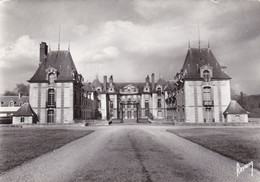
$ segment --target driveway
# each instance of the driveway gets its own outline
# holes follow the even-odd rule
[[[251,171],[247,169],[237,177],[236,174],[236,165],[237,161],[227,158],[191,142],[166,131],[174,126],[129,125],[119,125],[115,126],[111,126],[93,127],[87,127],[96,131],[80,139],[70,143],[54,151],[48,153],[26,163],[11,170],[0,177],[0,181],[27,181],[29,182],[42,181],[46,182],[51,181],[59,181],[63,182],[68,181],[143,181],[147,182],[158,181],[203,181],[260,181],[260,172],[254,169],[254,177],[249,176]]]

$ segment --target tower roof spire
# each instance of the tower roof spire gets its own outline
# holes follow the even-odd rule
[[[200,28],[199,19],[198,21],[198,46],[200,50]]]
[[[58,42],[58,50],[60,50],[60,23],[59,25],[59,35],[58,39],[59,37]]]

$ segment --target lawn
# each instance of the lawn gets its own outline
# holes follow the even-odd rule
[[[260,170],[260,128],[189,128],[180,129],[168,130],[170,132],[189,140],[202,146],[218,153],[246,164],[253,161],[254,167]]]
[[[50,151],[52,151],[63,146],[68,143],[72,141],[82,137],[92,132],[93,131],[70,129],[59,129],[29,128],[0,128],[0,176],[4,172],[21,164],[27,161],[37,157]]]

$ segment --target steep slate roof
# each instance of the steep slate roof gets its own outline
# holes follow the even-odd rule
[[[230,104],[229,105],[226,110],[225,110],[223,114],[225,115],[230,114],[247,114],[248,112],[239,105],[236,100],[231,100]]]
[[[29,102],[29,96],[23,96],[19,98],[19,96],[0,96],[0,100],[2,108],[3,107],[7,107],[9,106],[9,102],[12,101],[14,101],[14,106],[21,106],[19,105],[27,102]]]
[[[90,86],[93,87],[97,88],[95,87],[101,87],[102,89],[102,85],[98,78],[97,78],[95,79],[94,79]]]
[[[56,81],[73,81],[73,70],[77,75],[77,71],[75,66],[71,55],[69,51],[50,51],[44,61],[41,63],[40,64],[37,70],[33,76],[29,81],[30,82],[46,82],[47,80],[46,73],[47,75],[46,69],[50,68],[51,67],[55,68],[58,72],[58,76]]]
[[[200,74],[199,68],[204,65],[209,65],[211,66],[213,71],[213,75],[212,79],[231,79],[222,69],[220,65],[213,54],[210,48],[190,48],[187,53],[186,57],[182,70],[187,70],[185,77],[185,79],[201,79]]]
[[[85,83],[84,84],[83,89],[86,91],[92,91],[91,85],[92,84],[87,82]]]
[[[163,86],[167,86],[167,82],[162,78],[159,78],[159,79],[156,84],[159,85]]]
[[[31,107],[29,103],[24,103],[17,112],[15,112],[13,116],[37,116],[36,114]]]

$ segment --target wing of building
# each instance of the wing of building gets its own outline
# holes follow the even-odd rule
[[[53,51],[48,52],[48,45],[44,41],[40,45],[40,61],[39,66],[35,73],[29,81],[30,85],[30,95],[29,100],[33,110],[37,113],[40,123],[71,123],[78,119],[83,119],[92,114],[86,113],[89,109],[87,103],[93,102],[95,101],[91,101],[86,97],[83,85],[84,80],[81,74],[78,73],[71,55],[70,51],[65,50],[61,50]],[[95,107],[90,109],[95,110]]]
[[[175,78],[176,80],[175,86],[176,88],[176,101],[177,109],[176,107],[175,117],[178,121],[193,122],[197,123],[200,122],[223,122],[224,118],[223,113],[228,106],[231,100],[230,95],[230,77],[226,74],[221,66],[216,59],[212,52],[210,48],[189,48],[182,68],[180,72],[176,74]]]

